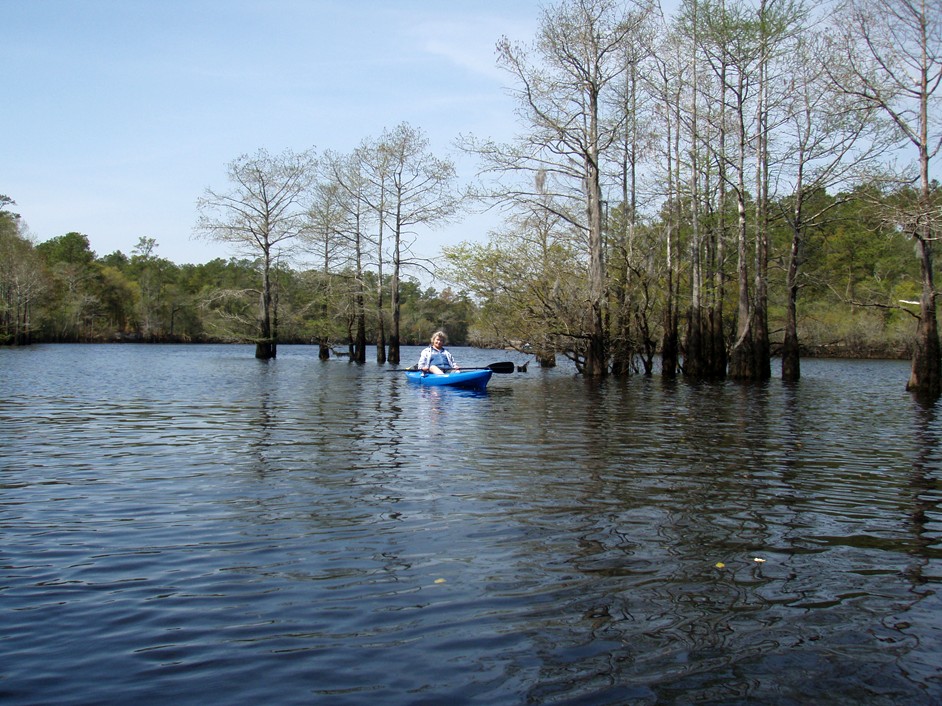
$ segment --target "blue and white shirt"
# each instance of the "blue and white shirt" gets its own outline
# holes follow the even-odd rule
[[[421,369],[427,368],[433,365],[437,366],[442,369],[458,367],[451,353],[443,348],[439,350],[430,345],[422,351],[418,362],[417,367]]]

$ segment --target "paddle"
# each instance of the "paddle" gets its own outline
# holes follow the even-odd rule
[[[500,362],[491,364],[485,367],[462,367],[457,370],[460,372],[474,370],[490,370],[495,373],[500,374],[512,374],[515,370],[515,366],[513,362],[508,361],[506,362]],[[400,371],[410,371],[415,372],[415,366],[404,369],[400,369]]]
[[[484,370],[486,369],[498,374],[512,374],[515,370],[514,362],[500,362],[491,364],[485,367],[461,367],[458,371],[479,370]]]

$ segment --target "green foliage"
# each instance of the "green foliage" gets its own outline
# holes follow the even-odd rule
[[[588,297],[585,265],[579,259],[566,234],[547,224],[524,219],[517,228],[494,237],[486,244],[463,244],[445,249],[447,278],[472,294],[479,307],[470,336],[478,344],[504,347],[533,345],[542,353],[578,351],[586,328],[584,303]]]
[[[129,256],[117,251],[97,259],[83,233],[71,232],[35,246],[19,233],[19,217],[0,209],[0,341],[251,341],[257,333],[260,262],[245,258],[216,259],[203,264],[176,264],[157,255],[157,241],[141,237]],[[576,238],[561,224],[523,219],[487,243],[463,243],[446,249],[445,278],[455,287],[437,291],[407,277],[400,282],[400,337],[403,345],[423,345],[433,330],[445,329],[452,343],[501,346],[529,344],[535,353],[578,355],[585,322],[586,277]],[[910,348],[920,293],[919,262],[907,234],[881,217],[872,189],[848,194],[815,194],[817,211],[829,207],[829,218],[809,229],[802,243],[798,333],[805,348],[833,353],[853,350],[904,354]],[[272,270],[278,341],[321,344],[342,350],[355,338],[358,314],[364,316],[367,342],[377,338],[377,284],[375,272],[355,273],[349,266],[333,271],[296,269],[277,263]],[[611,340],[634,352],[651,350],[661,336],[667,287],[663,222],[640,223],[628,233],[620,207],[612,206],[607,260],[610,289],[607,304]],[[792,237],[784,221],[773,224],[768,323],[774,342],[780,338],[785,309],[784,269]],[[735,326],[735,286],[725,289],[725,326],[730,336]],[[686,226],[674,233],[682,253],[690,236]],[[681,267],[677,291],[689,292],[689,273]],[[721,267],[731,273],[735,256],[729,252]]]
[[[44,287],[40,260],[31,242],[21,235],[18,215],[0,210],[0,344],[17,344],[30,342],[32,335],[34,306]],[[12,200],[0,195],[0,207],[12,204]]]
[[[157,241],[142,237],[129,258],[119,250],[97,259],[85,235],[73,232],[35,246],[18,235],[13,215],[0,210],[0,247],[6,255],[1,262],[19,265],[42,282],[42,289],[34,288],[32,296],[32,341],[251,341],[256,337],[259,293],[259,262],[248,259],[216,259],[203,264],[177,264],[157,256]],[[367,341],[375,340],[376,281],[370,272],[361,284],[351,271],[296,270],[281,264],[272,267],[278,341],[298,343],[323,343],[334,348],[344,348],[354,336],[360,296],[367,323]],[[403,344],[423,344],[434,329],[445,328],[456,345],[466,342],[475,307],[468,297],[446,290],[440,294],[434,289],[422,290],[417,281],[407,278],[401,282]],[[0,342],[14,342],[17,303],[10,289],[0,286]]]
[[[443,329],[448,335],[450,343],[458,346],[468,342],[469,328],[474,315],[475,306],[466,294],[455,294],[452,290],[447,288],[439,294],[432,288],[421,291],[418,283],[413,280],[408,280],[403,283],[402,292],[403,315],[401,322],[401,331],[403,343],[407,345],[419,345],[427,343],[432,332]]]
[[[55,237],[36,246],[37,251],[44,259],[48,265],[65,264],[74,265],[80,267],[89,267],[96,257],[95,253],[91,250],[89,240],[86,235],[76,232],[70,232],[62,236]]]
[[[912,242],[900,230],[888,226],[882,217],[873,193],[863,190],[833,197],[835,205],[827,222],[810,231],[805,243],[801,280],[799,335],[806,348],[832,354],[852,351],[867,354],[905,355],[911,344],[918,307],[910,304],[920,298],[919,262]],[[773,328],[779,318],[773,316],[770,322]],[[819,194],[820,199],[833,198]]]

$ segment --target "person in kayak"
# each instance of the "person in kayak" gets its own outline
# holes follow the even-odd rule
[[[452,355],[449,351],[444,348],[447,341],[447,335],[442,331],[436,331],[431,338],[431,345],[424,349],[421,354],[416,368],[425,372],[436,374],[443,374],[446,369],[457,371],[459,367]]]

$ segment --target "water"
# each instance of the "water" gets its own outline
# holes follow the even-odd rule
[[[574,375],[571,367],[493,377],[486,394],[414,386],[384,366],[318,361],[314,348],[282,346],[277,361],[259,362],[247,346],[41,346],[0,352],[0,698],[4,704],[172,703],[177,704],[930,704],[942,702],[940,408],[919,406],[904,391],[907,363],[805,361],[800,385],[691,384],[643,378],[595,383]],[[521,358],[504,352],[453,349],[464,366]]]

